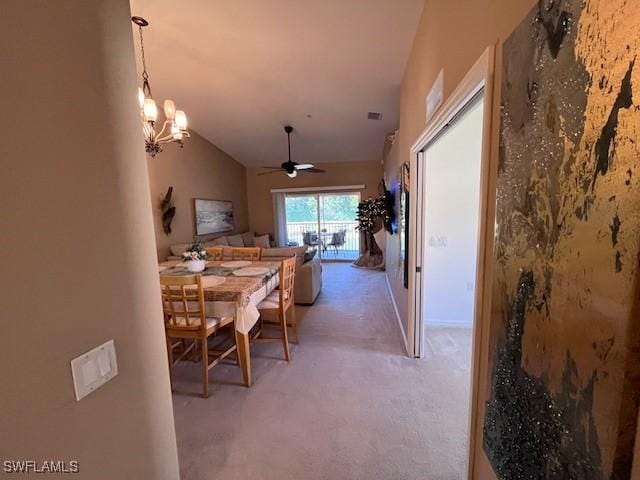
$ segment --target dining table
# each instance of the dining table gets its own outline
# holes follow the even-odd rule
[[[279,281],[278,273],[280,266],[280,262],[270,261],[207,261],[204,271],[197,273],[201,275],[205,303],[206,315],[214,317],[234,316],[234,328],[238,362],[242,372],[244,383],[247,387],[251,386],[250,331],[256,324],[260,315],[256,306],[273,291],[277,288]],[[159,264],[159,274],[174,276],[195,274],[188,271],[182,261],[167,261]]]

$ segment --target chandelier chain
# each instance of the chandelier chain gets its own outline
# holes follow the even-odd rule
[[[140,47],[141,53],[141,58],[143,70],[142,74],[143,84],[143,92],[152,98],[152,95],[149,80],[149,75],[146,69],[146,63],[144,47],[143,38],[143,33],[142,26],[139,24]]]

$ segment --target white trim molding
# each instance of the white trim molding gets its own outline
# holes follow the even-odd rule
[[[479,434],[478,419],[481,358],[486,357],[488,349],[488,330],[484,325],[490,314],[492,240],[495,197],[495,179],[497,175],[497,166],[492,160],[493,135],[498,131],[492,123],[494,112],[495,48],[492,44],[484,52],[454,91],[435,113],[424,130],[417,138],[409,153],[411,175],[410,204],[416,207],[410,209],[409,231],[417,232],[410,236],[409,253],[409,299],[408,344],[413,347],[413,355],[419,357],[422,353],[422,291],[421,278],[422,256],[421,243],[415,234],[420,235],[419,227],[424,193],[422,188],[424,171],[421,167],[425,160],[421,152],[475,95],[484,89],[484,105],[480,197],[480,208],[474,318],[472,330],[472,341],[469,406],[467,479],[472,480],[475,465]]]
[[[395,298],[391,286],[388,275],[385,271],[385,278],[388,291],[395,313],[397,322],[399,326],[406,354],[411,356],[409,352],[408,346],[407,337],[399,312]]]
[[[359,185],[330,186],[308,187],[286,188],[271,189],[270,192],[273,193],[290,193],[313,192],[320,192],[343,191],[365,190],[366,186],[364,183]]]

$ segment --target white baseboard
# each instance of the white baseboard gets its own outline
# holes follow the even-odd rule
[[[409,353],[407,337],[397,306],[396,302],[390,283],[387,273],[385,273],[385,277],[388,290],[395,313],[397,322],[400,329],[401,335],[403,342],[406,354],[411,358],[411,354]]]

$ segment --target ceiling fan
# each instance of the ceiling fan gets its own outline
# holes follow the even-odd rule
[[[257,174],[260,175],[265,175],[284,171],[291,178],[295,178],[299,172],[318,173],[325,173],[325,170],[320,169],[309,163],[304,164],[300,164],[291,160],[291,152],[290,135],[293,130],[292,126],[286,125],[284,129],[287,135],[288,141],[288,161],[283,163],[278,167],[261,167],[270,170]]]

